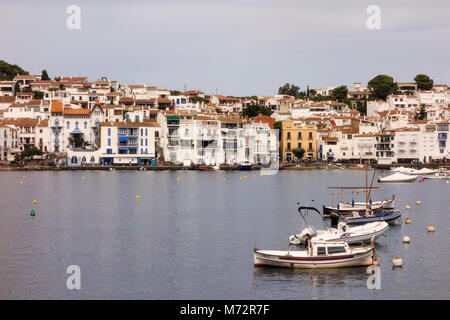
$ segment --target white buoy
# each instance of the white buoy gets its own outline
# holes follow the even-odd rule
[[[435,231],[435,227],[433,225],[429,225],[427,229],[429,233],[430,232],[434,232]]]
[[[403,239],[403,243],[410,243],[410,238],[408,236],[404,236]]]
[[[421,201],[420,200],[416,200],[416,204],[419,205],[421,204]]]
[[[398,257],[394,257],[392,261],[394,267],[402,267],[403,262],[402,258]]]
[[[405,224],[410,224],[412,222],[411,218],[407,218],[405,221]]]
[[[406,205],[405,209],[407,210],[411,210],[411,206],[410,205]]]

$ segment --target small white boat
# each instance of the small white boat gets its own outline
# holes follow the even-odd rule
[[[391,175],[383,177],[379,177],[378,180],[378,182],[413,182],[417,179],[417,175],[410,175],[397,172]]]
[[[450,174],[447,172],[446,172],[441,171],[437,172],[432,175],[427,175],[423,176],[423,178],[428,179],[450,179]]]
[[[396,172],[404,172],[408,170],[408,168],[401,166],[399,167],[391,168],[391,170],[389,171]]]
[[[389,227],[388,223],[383,221],[373,222],[357,226],[349,226],[344,222],[339,222],[337,228],[329,228],[326,230],[317,230],[313,227],[309,226],[300,233],[296,234],[290,236],[289,240],[292,245],[306,244],[310,241],[314,241],[318,240],[323,241],[344,241],[350,244],[364,242],[369,242],[372,238],[376,239],[386,232]]]
[[[378,201],[374,201],[370,204],[373,210],[379,207],[383,209],[394,209],[395,205],[395,201],[394,197],[391,199],[382,200]],[[340,201],[339,204],[339,208],[344,209],[366,209],[367,205],[366,202],[353,202],[355,203],[350,202]]]
[[[303,268],[311,269],[320,268],[331,268],[348,267],[367,266],[372,265],[376,259],[376,255],[374,247],[374,239],[371,244],[358,247],[354,247],[350,248],[348,244],[344,241],[313,241],[309,242],[308,247],[303,250],[284,251],[282,250],[260,250],[255,248],[253,255],[255,267],[263,267],[267,266],[274,267]]]

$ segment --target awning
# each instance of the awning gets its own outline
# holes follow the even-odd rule
[[[180,117],[178,116],[167,116],[167,120],[180,120]]]
[[[128,141],[128,137],[119,137],[119,142],[124,142]]]
[[[119,151],[127,151],[128,149],[128,147],[124,147],[120,146],[118,147]]]

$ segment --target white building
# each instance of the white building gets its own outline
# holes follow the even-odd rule
[[[101,140],[100,145],[99,160],[101,165],[118,165],[122,164],[126,165],[130,164],[145,165],[151,164],[153,159],[159,158],[158,151],[159,147],[160,127],[158,123],[153,121],[145,121],[143,122],[104,122],[100,124],[100,132]]]

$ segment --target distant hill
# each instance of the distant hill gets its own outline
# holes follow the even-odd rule
[[[6,62],[7,61],[0,60],[0,80],[13,80],[14,78],[17,74],[24,75],[28,75],[29,73],[30,72],[24,70],[20,67],[16,65],[12,65]]]

